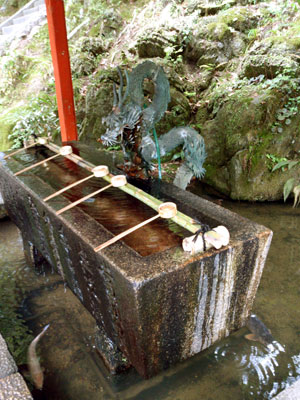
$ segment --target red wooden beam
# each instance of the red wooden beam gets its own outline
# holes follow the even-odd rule
[[[78,140],[76,121],[71,73],[67,36],[65,19],[64,6],[63,0],[45,0],[46,5],[48,25],[50,42],[56,89],[57,100],[62,142],[74,140]]]

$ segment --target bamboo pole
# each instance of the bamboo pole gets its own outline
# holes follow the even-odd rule
[[[35,167],[40,165],[57,157],[61,155],[62,154],[56,154],[44,160],[38,162],[19,171],[14,174],[16,176],[17,176],[22,173],[25,172],[29,171],[30,170]]]
[[[160,204],[164,203],[147,193],[131,184],[127,183],[126,185],[120,187],[119,189],[136,198],[153,209],[157,211]],[[201,226],[200,224],[195,224],[194,219],[178,211],[176,215],[170,219],[187,230],[193,233],[197,232]],[[73,153],[68,155],[64,156],[79,166],[91,172],[95,166],[95,165],[85,160],[81,157]],[[51,150],[55,152],[59,152],[61,148],[53,143],[48,143],[44,145]],[[102,178],[108,182],[111,183],[112,174],[108,174]]]
[[[55,197],[76,186],[94,177],[94,174],[86,177],[73,183],[50,195],[43,199],[43,201],[47,202],[49,200]]]
[[[117,235],[111,239],[100,245],[95,248],[94,249],[95,253],[107,247],[116,242],[122,238],[137,230],[155,220],[160,217],[168,219],[174,217],[177,213],[177,207],[175,203],[170,202],[166,202],[161,204],[158,209],[158,214],[136,225]]]
[[[5,155],[3,159],[6,159],[23,151],[29,148],[31,148],[39,144],[42,145],[46,144],[48,140],[48,138],[46,137],[39,137],[38,139],[31,144],[27,146],[25,146],[13,152],[6,155]]]
[[[23,151],[29,148],[31,148],[35,146],[36,146],[37,143],[35,142],[27,146],[25,146],[15,151],[4,156],[3,159],[6,159]]]
[[[70,209],[84,201],[96,195],[109,188],[113,186],[114,185],[110,184],[106,186],[85,196],[70,204],[61,209],[56,212],[56,215],[59,215],[65,211],[69,210]]]
[[[118,241],[124,237],[128,235],[138,229],[142,227],[160,217],[160,215],[158,214],[142,222],[137,225],[132,227],[121,233],[115,236],[111,239],[100,245],[95,248],[94,249],[95,252],[97,252],[105,248]]]

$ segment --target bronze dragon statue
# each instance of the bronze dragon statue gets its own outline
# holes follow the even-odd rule
[[[120,82],[118,92],[115,83],[113,89],[114,99],[112,112],[101,120],[107,127],[106,133],[101,136],[102,143],[106,146],[121,145],[126,163],[131,166],[140,166],[148,171],[151,170],[151,161],[158,158],[157,153],[157,146],[152,136],[155,125],[163,116],[170,100],[169,83],[163,68],[148,60],[135,67],[130,74],[125,70],[127,85],[123,96],[123,90],[124,83],[121,71],[118,67]],[[185,161],[177,171],[174,184],[184,189],[190,181],[193,175],[200,179],[205,173],[203,166],[206,156],[204,140],[197,131],[187,126],[173,128],[158,138],[159,154],[163,156],[181,145],[183,149]],[[149,106],[145,108],[145,99],[143,85],[145,79],[153,80],[154,88],[154,96]]]

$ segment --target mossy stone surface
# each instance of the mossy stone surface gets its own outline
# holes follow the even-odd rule
[[[290,160],[298,156],[300,150],[299,117],[294,117],[289,125],[283,124],[283,134],[272,132],[272,127],[276,120],[275,116],[284,99],[283,94],[275,90],[266,90],[262,88],[249,86],[236,91],[228,96],[214,118],[203,123],[201,133],[204,138],[208,155],[207,160],[205,181],[234,199],[253,200],[277,200],[281,198],[283,186],[287,179],[293,177],[297,179],[299,171],[297,166],[289,171],[280,171],[272,172],[269,164],[266,155],[273,154],[279,157],[287,156]]]

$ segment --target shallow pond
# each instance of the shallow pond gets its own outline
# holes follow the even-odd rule
[[[45,387],[41,393],[34,391],[35,399],[68,400],[136,399],[143,400],[220,399],[224,400],[259,399],[269,399],[300,377],[300,309],[299,305],[300,293],[300,209],[293,209],[290,204],[254,204],[223,201],[223,206],[272,229],[274,236],[254,305],[253,312],[257,314],[271,330],[276,342],[274,346],[266,348],[259,343],[246,340],[244,336],[249,332],[245,327],[195,357],[174,367],[152,379],[144,381],[132,370],[120,376],[110,376],[98,356],[93,345],[97,331],[94,320],[89,313],[84,311],[79,301],[64,284],[61,277],[51,271],[47,271],[42,275],[38,275],[26,265],[22,252],[22,243],[17,228],[8,220],[0,221],[0,268],[9,271],[13,281],[17,280],[24,293],[20,311],[35,335],[48,323],[52,324],[39,345],[42,362],[45,369]],[[200,192],[196,186],[189,188],[194,192]]]

